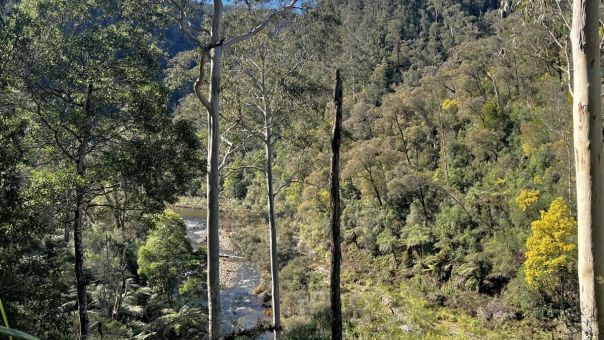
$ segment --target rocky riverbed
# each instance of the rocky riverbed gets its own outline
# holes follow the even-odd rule
[[[251,329],[262,323],[270,323],[271,319],[259,298],[254,294],[254,290],[260,282],[260,275],[253,265],[238,254],[232,245],[228,233],[221,231],[220,236],[220,254],[221,307],[223,318],[223,332],[227,334],[242,329]],[[201,209],[181,208],[173,208],[183,219],[187,227],[187,234],[195,250],[206,241],[205,211]],[[272,334],[268,332],[260,335],[255,339],[272,339]]]

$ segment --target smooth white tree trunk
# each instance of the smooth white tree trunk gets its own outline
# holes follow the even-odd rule
[[[222,16],[224,12],[222,0],[213,0],[213,13],[211,19],[210,41],[208,45],[198,37],[187,15],[187,8],[180,1],[170,0],[177,10],[179,14],[174,17],[187,37],[196,43],[200,49],[201,57],[199,68],[199,76],[194,86],[194,91],[200,102],[207,111],[208,123],[207,208],[207,275],[208,299],[209,338],[213,340],[221,338],[221,323],[219,254],[219,195],[220,159],[219,145],[221,140],[219,123],[220,111],[221,73],[223,50],[229,47],[252,37],[266,27],[270,20],[278,14],[293,8],[298,0],[291,0],[289,4],[273,12],[257,26],[246,33],[225,40],[221,35]],[[279,309],[278,265],[276,255],[276,239],[273,212],[270,224],[271,238],[271,260],[272,268],[277,268],[277,273],[273,272],[273,280],[277,279],[277,285],[273,284],[273,309],[276,305],[274,320],[276,329],[280,328]],[[210,82],[209,97],[206,98],[202,92],[205,58],[209,54],[210,60]],[[272,197],[272,174],[271,175],[269,193],[269,197]],[[272,198],[269,201],[269,211],[274,211]]]
[[[267,184],[268,214],[269,239],[271,270],[272,296],[273,322],[273,326],[275,330],[275,339],[280,333],[281,324],[280,317],[280,298],[279,275],[279,266],[275,216],[273,180],[272,169],[273,158],[272,143],[270,128],[267,123],[265,126],[266,133],[265,138],[266,163],[265,170],[265,176]]]
[[[214,15],[212,23],[211,41],[212,47],[210,51],[210,88],[209,100],[211,108],[208,112],[208,147],[207,190],[207,261],[208,265],[207,272],[209,327],[209,336],[212,340],[221,338],[221,320],[219,262],[219,160],[220,129],[219,128],[220,106],[221,67],[222,51],[223,46],[220,46],[220,28],[223,9],[221,0],[215,0],[214,5]]]
[[[582,335],[583,339],[598,339],[604,323],[602,319],[604,312],[604,286],[597,280],[604,275],[604,183],[602,179],[604,175],[604,162],[602,155],[604,138],[601,111],[601,84],[599,55],[600,39],[598,35],[599,18],[599,0],[573,0],[572,44],[574,84],[573,88],[573,119],[577,199],[578,239],[578,273],[580,292],[580,300]]]

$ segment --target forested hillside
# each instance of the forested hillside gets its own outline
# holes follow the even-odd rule
[[[340,164],[341,230],[341,299],[343,339],[459,338],[464,339],[578,338],[581,334],[577,244],[577,201],[572,103],[571,3],[554,0],[381,0],[229,1],[222,9],[222,2],[115,0],[0,0],[0,297],[7,323],[0,324],[45,339],[139,339],[266,338],[307,339],[331,339],[330,279],[332,251],[330,173],[336,68],[343,77],[342,135]],[[229,258],[248,262],[261,277],[253,292],[267,317],[252,328],[230,322],[240,300],[223,298],[228,287]],[[192,240],[192,227],[177,213],[179,206],[204,210],[204,241]],[[244,280],[250,272],[239,269]]]

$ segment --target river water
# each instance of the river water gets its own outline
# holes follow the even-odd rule
[[[223,239],[225,235],[221,234],[221,272],[228,267],[232,271],[228,277],[221,276],[221,300],[222,330],[225,335],[241,329],[250,329],[261,323],[270,323],[271,320],[258,298],[253,292],[260,282],[260,275],[251,262],[242,258],[233,250],[228,240]],[[187,234],[195,250],[201,244],[206,244],[206,213],[204,209],[181,208],[173,208],[183,219],[187,227]],[[254,339],[273,339],[272,332],[265,332]]]

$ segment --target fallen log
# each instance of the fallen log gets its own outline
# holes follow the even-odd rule
[[[218,256],[225,258],[231,258],[240,259],[244,260],[245,258],[244,257],[228,254],[221,254]]]

